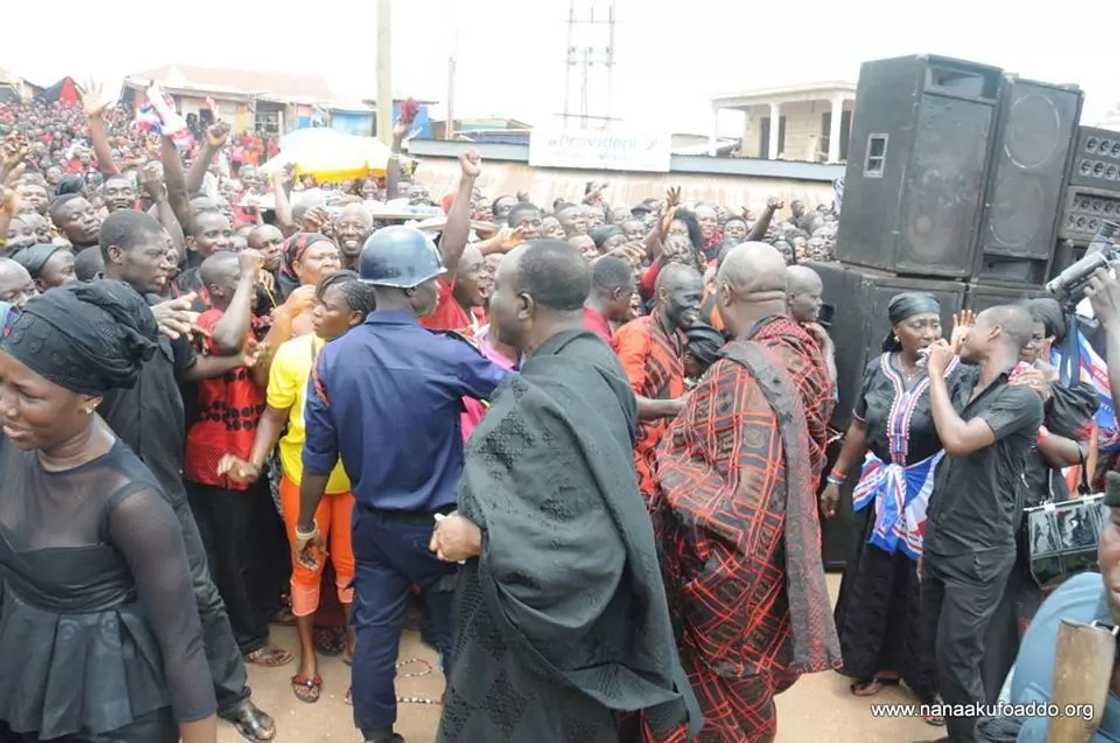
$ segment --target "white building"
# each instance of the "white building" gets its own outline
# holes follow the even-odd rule
[[[743,111],[743,128],[739,155],[743,157],[837,163],[846,160],[848,140],[857,85],[851,82],[829,81],[825,82],[751,90],[712,99],[713,121],[709,152],[714,155],[717,144],[719,112],[723,110]]]

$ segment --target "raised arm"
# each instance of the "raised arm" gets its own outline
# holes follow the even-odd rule
[[[252,301],[256,292],[259,274],[263,261],[261,254],[255,250],[245,249],[239,255],[240,277],[232,299],[222,317],[216,324],[212,332],[212,340],[217,352],[222,355],[238,354],[244,347],[251,326],[252,314]]]
[[[140,175],[142,187],[152,200],[156,218],[168,232],[179,255],[180,261],[184,260],[186,256],[185,236],[181,225],[169,201],[163,178],[163,168],[160,162],[153,161],[146,164],[142,169]]]
[[[409,129],[410,123],[402,120],[397,123],[393,130],[389,156],[386,166],[386,202],[397,198],[400,176],[400,162],[399,158],[404,138]]]
[[[113,159],[103,119],[103,112],[109,104],[102,94],[100,86],[93,86],[91,90],[80,93],[87,120],[88,129],[100,172],[106,176],[119,174],[121,171]]]
[[[662,253],[663,245],[668,236],[670,227],[680,203],[681,187],[668,188],[666,194],[666,200],[659,215],[657,224],[650,230],[643,242],[651,259],[657,259]]]
[[[160,136],[160,151],[164,180],[167,190],[167,198],[176,218],[184,229],[190,229],[191,210],[190,205],[190,195],[187,189],[187,184],[183,169],[182,161],[172,139],[167,136]]]
[[[7,239],[9,226],[19,207],[19,198],[15,189],[0,183],[0,250],[7,250]]]
[[[99,117],[87,119],[87,126],[97,163],[98,169],[104,176],[117,175],[121,172],[113,159],[112,153],[102,119]]]
[[[205,175],[217,153],[226,145],[230,132],[230,125],[219,120],[208,128],[206,140],[199,154],[192,163],[186,179],[186,186],[188,195],[198,192],[202,187]]]
[[[959,416],[953,406],[944,376],[946,367],[955,355],[947,341],[939,340],[932,345],[928,363],[928,374],[930,381],[930,404],[936,430],[946,452],[953,456],[965,456],[991,445],[996,441],[995,432],[983,417],[975,417],[965,421]]]
[[[275,211],[277,227],[281,230],[285,237],[289,237],[297,231],[293,216],[287,188],[290,184],[292,166],[288,166],[281,172],[274,173],[270,179],[275,202]]]
[[[752,227],[745,239],[747,242],[764,240],[774,213],[784,207],[784,203],[779,199],[775,197],[770,197],[759,218]]]
[[[447,274],[446,280],[450,283],[454,280],[462,253],[466,246],[470,231],[471,201],[475,182],[481,171],[481,158],[475,150],[469,150],[459,156],[461,171],[458,191],[448,215],[447,223],[440,241],[440,249]]]
[[[283,305],[274,309],[272,313],[273,324],[262,343],[265,347],[265,351],[258,359],[254,369],[254,380],[262,387],[271,387],[274,383],[270,373],[274,354],[282,344],[293,336],[293,323],[315,302],[315,286],[301,286],[293,291]]]

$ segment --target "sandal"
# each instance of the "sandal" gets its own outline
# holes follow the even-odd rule
[[[319,674],[309,677],[297,674],[291,677],[291,686],[293,693],[299,701],[306,703],[314,703],[318,701],[320,697],[322,684],[322,680]]]
[[[278,667],[286,665],[294,660],[294,654],[273,645],[267,645],[244,656],[245,660],[250,663],[264,667]]]
[[[332,657],[340,655],[346,649],[346,637],[345,628],[339,627],[316,627],[313,631],[313,641],[316,651],[325,656]]]
[[[850,685],[850,690],[853,695],[859,697],[869,697],[874,695],[881,691],[883,685],[879,679],[874,677],[866,680],[860,680],[855,682]]]
[[[947,724],[943,715],[935,714],[922,714],[921,718],[926,724],[937,727],[943,727]],[[933,698],[921,701],[923,705],[933,706],[943,704],[942,700],[938,695]]]

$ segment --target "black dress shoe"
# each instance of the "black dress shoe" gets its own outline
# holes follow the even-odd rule
[[[393,733],[391,728],[386,731],[380,731],[373,733],[367,733],[363,732],[365,739],[365,743],[405,743],[404,738],[398,734]]]
[[[264,743],[272,740],[276,737],[275,722],[269,715],[258,708],[247,698],[229,713],[222,715],[222,718],[232,723],[243,737],[256,743]]]

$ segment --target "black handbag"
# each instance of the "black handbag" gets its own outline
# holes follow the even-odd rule
[[[1099,533],[1109,517],[1108,509],[1103,503],[1104,494],[1091,494],[1085,463],[1085,456],[1081,452],[1081,479],[1078,486],[1080,497],[1059,502],[1046,502],[1039,506],[1026,509],[1026,535],[1031,575],[1041,588],[1053,587],[1075,574],[1098,569],[1097,550]]]

